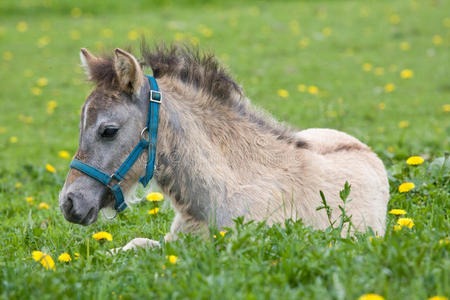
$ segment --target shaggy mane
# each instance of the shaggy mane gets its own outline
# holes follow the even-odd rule
[[[153,71],[153,77],[158,78],[168,76],[177,78],[183,82],[202,90],[216,98],[225,102],[231,100],[231,94],[233,91],[242,96],[241,89],[231,78],[223,67],[219,63],[213,54],[209,53],[202,53],[196,48],[173,45],[167,46],[163,44],[154,47],[154,49],[150,49],[144,41],[141,48],[145,66],[149,66]]]
[[[224,68],[219,63],[213,54],[209,53],[202,53],[196,48],[185,46],[172,45],[168,46],[164,44],[155,46],[151,49],[144,40],[141,45],[141,51],[143,59],[142,66],[146,66],[152,69],[153,75],[156,79],[167,76],[176,78],[187,84],[201,90],[223,104],[231,108],[263,130],[270,132],[280,140],[286,140],[289,144],[293,143],[300,148],[307,148],[307,143],[295,137],[295,130],[279,124],[266,115],[252,110],[248,106],[246,102],[242,100],[243,94],[242,90],[237,83],[233,81]],[[118,78],[114,68],[114,62],[112,57],[108,56],[103,56],[90,68],[90,80],[96,83],[98,86],[116,90],[120,88]],[[130,49],[126,50],[131,53]]]

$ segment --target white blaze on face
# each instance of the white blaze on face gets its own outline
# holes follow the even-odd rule
[[[89,110],[90,101],[88,102],[84,105],[84,108],[82,114],[83,119],[82,130],[86,130],[87,116],[88,108]]]

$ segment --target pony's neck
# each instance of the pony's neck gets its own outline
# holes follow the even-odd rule
[[[160,130],[158,135],[156,180],[164,192],[170,195],[180,210],[186,209],[188,214],[193,215],[199,219],[209,219],[214,207],[211,199],[216,199],[217,203],[225,203],[220,200],[229,197],[229,193],[237,186],[243,182],[251,182],[253,174],[252,169],[262,166],[257,172],[274,166],[276,162],[271,160],[274,156],[271,150],[271,145],[276,145],[282,141],[272,131],[279,128],[271,128],[267,120],[252,119],[260,116],[253,113],[245,102],[240,102],[240,107],[232,107],[211,98],[201,92],[178,82],[159,80],[159,84],[164,96],[160,117]]]

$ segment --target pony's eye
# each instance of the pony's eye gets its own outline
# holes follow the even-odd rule
[[[104,138],[113,138],[117,133],[119,129],[120,128],[114,127],[106,127],[101,133],[101,137]]]

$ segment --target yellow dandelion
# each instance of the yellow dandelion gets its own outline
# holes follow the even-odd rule
[[[414,72],[412,70],[408,69],[405,69],[400,72],[400,77],[403,79],[409,79],[413,77],[414,76]]]
[[[409,127],[409,121],[403,120],[404,121],[400,121],[398,124],[398,127],[402,129]]]
[[[280,96],[282,98],[287,98],[289,96],[289,92],[287,90],[283,89],[279,89],[277,92],[278,96]]]
[[[44,253],[40,251],[32,251],[32,259],[38,262],[44,255]]]
[[[44,37],[39,38],[37,42],[37,46],[40,48],[42,48],[46,46],[50,43],[50,38],[46,36],[42,36]]]
[[[388,152],[393,153],[394,151],[394,147],[392,146],[388,146],[387,149]]]
[[[15,136],[11,136],[9,140],[11,144],[12,143],[13,144],[18,142],[18,138]]]
[[[113,239],[111,234],[107,232],[103,231],[102,232],[98,232],[92,235],[92,237],[96,240],[105,240],[112,241],[112,239]]]
[[[226,231],[220,231],[219,233],[223,238],[226,234]]]
[[[213,35],[213,31],[211,29],[207,28],[204,28],[200,30],[200,32],[204,37],[208,38],[212,36]]]
[[[442,23],[444,23],[442,24],[446,27],[450,27],[450,18],[445,18]]]
[[[399,231],[403,228],[402,227],[401,225],[394,225],[394,231]]]
[[[327,37],[331,35],[332,31],[332,29],[328,27],[326,27],[322,29],[322,34]]]
[[[27,196],[25,199],[27,203],[31,204],[34,200],[34,198],[30,196]]]
[[[128,39],[132,40],[136,40],[139,36],[138,32],[134,30],[130,30],[132,31],[129,31],[127,35]]]
[[[104,43],[100,41],[97,41],[95,44],[95,49],[100,50],[104,48]],[[74,80],[74,82],[73,80],[74,84],[79,84],[76,82],[82,82],[77,79],[77,81]],[[74,79],[76,79],[75,77]]]
[[[412,156],[410,157],[406,160],[406,163],[409,165],[419,165],[423,163],[424,161],[424,159],[422,157],[418,156]]]
[[[398,191],[401,193],[405,193],[410,191],[411,190],[415,188],[415,184],[411,182],[406,182],[402,183],[398,188]]]
[[[50,255],[45,255],[40,261],[41,265],[47,270],[49,269],[53,270],[55,269],[55,265],[54,261]]]
[[[444,296],[435,296],[428,298],[428,300],[448,300],[448,298]]]
[[[303,92],[305,92],[307,88],[306,85],[302,84],[299,84],[297,87],[298,91]]]
[[[353,56],[354,54],[354,50],[351,48],[346,48],[345,53],[347,56]]]
[[[36,96],[38,96],[42,94],[42,89],[41,89],[37,87],[33,87],[32,89],[31,87],[31,93]]]
[[[25,122],[23,123],[29,124],[33,122],[34,118],[30,116],[24,116],[23,120]]]
[[[360,11],[360,16],[363,17],[368,17],[369,15],[369,11],[368,9],[364,7],[365,8],[361,8]]]
[[[179,42],[183,40],[184,38],[184,34],[180,32],[176,32],[178,33],[175,33],[174,38],[175,41]]]
[[[63,262],[68,262],[72,261],[72,259],[69,254],[64,252],[65,253],[63,253],[58,257],[58,261]]]
[[[0,126],[0,134],[6,133],[7,129],[4,127]]]
[[[362,66],[363,71],[368,72],[372,70],[372,64],[368,63],[364,63]]]
[[[308,93],[313,95],[317,95],[319,92],[319,90],[317,86],[311,85],[313,86],[309,86],[308,89]]]
[[[74,255],[74,259],[77,260],[80,258],[80,254],[77,252],[75,252]]]
[[[412,219],[410,218],[400,218],[397,220],[397,224],[401,226],[402,227],[408,227],[410,229],[415,225]]]
[[[382,102],[378,104],[378,108],[381,110],[385,110],[386,106],[386,104]]]
[[[450,242],[450,238],[448,237],[442,239],[440,239],[439,242],[440,245],[448,245]]]
[[[21,182],[17,182],[17,184],[16,182],[14,186],[16,187],[14,188],[19,188],[23,185],[22,184]]]
[[[80,8],[76,8],[76,7],[71,10],[71,15],[73,18],[77,18],[81,17],[82,13],[81,9]]]
[[[450,112],[450,104],[445,104],[442,106],[442,110],[445,112]]]
[[[32,257],[35,261],[40,263],[46,270],[50,269],[54,270],[55,268],[55,264],[51,256],[43,252],[39,251],[33,251],[32,253]]]
[[[259,7],[254,6],[249,8],[249,12],[250,16],[258,16],[260,15],[260,11]]]
[[[299,35],[301,31],[300,26],[297,20],[292,20],[289,22],[289,26],[291,31],[293,35]]]
[[[28,78],[33,76],[33,71],[29,69],[26,69],[24,72],[24,77],[27,77]]]
[[[407,42],[401,42],[399,47],[401,47],[399,48],[403,51],[408,51],[410,48],[410,44]]]
[[[7,51],[3,53],[3,59],[7,61],[13,60],[12,59],[13,57],[12,53],[13,52]]]
[[[374,236],[376,237],[371,237],[373,236],[369,237],[369,241],[371,242],[375,239],[373,238],[378,239],[379,239],[382,237],[378,235]]]
[[[71,30],[70,33],[70,38],[73,40],[79,40],[81,37],[81,33],[77,30]]]
[[[22,32],[26,32],[28,30],[28,26],[26,22],[22,21],[20,22],[16,25],[16,27],[17,31]]]
[[[53,114],[53,113],[55,109],[58,105],[56,101],[52,100],[50,101],[48,101],[46,106],[46,110],[47,114]]]
[[[303,49],[309,46],[310,42],[310,39],[308,38],[304,38],[302,39],[298,42],[298,46],[302,49]]]
[[[59,151],[58,154],[59,157],[65,159],[69,159],[70,157],[70,155],[68,151],[62,150],[63,151]]]
[[[442,44],[443,42],[443,38],[439,35],[434,35],[432,39],[433,44],[438,45]]]
[[[396,14],[392,14],[389,18],[389,22],[394,25],[399,24],[401,20],[399,15]]]
[[[113,30],[112,30],[108,28],[104,28],[103,30],[102,28],[101,35],[106,38],[111,38],[113,35]]]
[[[178,257],[174,255],[168,255],[170,256],[166,256],[166,257],[169,261],[172,265],[173,264],[177,263],[178,259]]]
[[[200,41],[198,37],[192,36],[194,37],[190,37],[189,41],[193,46],[197,46],[198,45]]]
[[[402,215],[406,214],[406,211],[402,209],[393,209],[389,211],[389,214],[396,215]]]
[[[149,216],[150,215],[154,215],[158,213],[159,212],[159,208],[154,208],[148,211]]]
[[[384,87],[384,91],[387,93],[393,92],[395,89],[395,85],[392,83],[387,83]]]
[[[51,207],[46,203],[45,202],[41,202],[38,207],[40,208],[38,209],[45,210],[43,209],[47,210]]]
[[[147,200],[150,201],[155,202],[162,201],[164,198],[163,194],[162,194],[158,192],[155,192],[148,194],[146,197]]]
[[[333,110],[329,111],[327,111],[327,115],[329,118],[333,118],[337,117],[337,112]]]
[[[57,172],[56,171],[56,169],[50,164],[46,164],[45,168],[48,172],[53,173]]]
[[[369,294],[365,294],[359,297],[358,300],[384,300],[384,297],[381,296],[377,294],[371,293]]]
[[[374,69],[374,71],[375,75],[379,76],[383,75],[385,71],[384,72],[384,68],[380,67],[378,67]]]
[[[48,85],[48,79],[44,77],[42,77],[38,79],[36,83],[38,86],[43,87]]]

